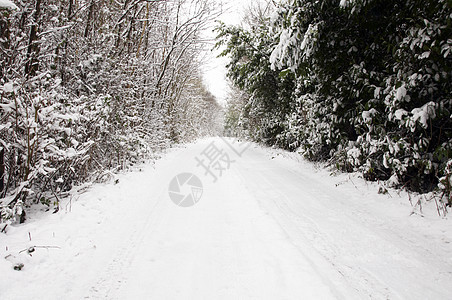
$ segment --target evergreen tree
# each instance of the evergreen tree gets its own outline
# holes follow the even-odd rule
[[[435,188],[440,178],[443,183],[452,153],[451,84],[451,20],[452,6],[449,0],[427,1],[339,0],[312,1],[306,0],[290,0],[282,2],[269,22],[264,23],[258,31],[246,31],[242,28],[220,28],[220,39],[228,41],[225,53],[230,55],[229,76],[237,86],[249,92],[263,124],[278,124],[278,130],[270,131],[271,138],[265,139],[272,144],[298,150],[312,160],[332,160],[341,170],[363,172],[365,177],[371,180],[384,179],[397,186],[404,186],[417,191],[429,191]],[[260,78],[271,75],[272,80],[260,81],[251,76],[248,83],[245,74],[259,74]],[[250,41],[262,41],[258,52],[245,45]],[[255,97],[255,95],[268,95],[268,97]]]

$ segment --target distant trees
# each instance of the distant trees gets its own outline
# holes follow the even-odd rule
[[[277,120],[284,119],[285,115],[290,111],[291,97],[295,82],[291,76],[284,77],[280,75],[280,71],[271,69],[270,60],[272,49],[277,41],[275,36],[270,31],[268,13],[264,13],[265,8],[259,6],[255,7],[256,12],[253,16],[251,12],[246,24],[248,29],[237,26],[229,27],[222,23],[217,27],[218,37],[217,47],[225,46],[221,55],[230,57],[227,75],[238,88],[245,91],[249,96],[248,103],[244,103],[242,120],[241,124],[249,136],[256,140],[263,141],[271,145],[277,143],[276,136],[281,133],[283,129]],[[226,121],[231,126],[230,122]]]
[[[289,0],[277,7],[272,17],[263,17],[259,30],[219,26],[219,44],[227,45],[223,55],[230,55],[229,76],[236,85],[250,94],[250,107],[242,110],[241,121],[234,126],[247,129],[247,122],[256,118],[260,119],[256,134],[250,134],[253,139],[292,150],[297,149],[312,160],[332,160],[340,169],[348,171],[360,170],[368,180],[384,179],[395,185],[417,191],[431,191],[441,180],[440,189],[451,185],[445,180],[452,155],[452,101],[451,92],[452,60],[451,20],[452,6],[450,1],[389,1],[375,0],[358,1],[336,0],[317,1]],[[449,190],[448,203],[452,204]]]
[[[15,5],[8,1],[0,9],[0,197],[1,223],[22,214],[24,207],[34,201],[58,206],[60,194],[74,185],[90,179],[103,179],[106,170],[117,169],[151,156],[156,150],[167,147],[170,143],[188,140],[212,131],[215,116],[219,108],[212,96],[208,94],[201,81],[199,53],[206,47],[200,33],[219,13],[216,3],[209,0],[125,0],[121,1],[99,0],[33,0],[29,1],[17,1]]]

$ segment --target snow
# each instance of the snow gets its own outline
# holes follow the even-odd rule
[[[296,41],[294,37],[297,35],[292,32],[292,30],[283,30],[280,35],[279,38],[279,42],[278,44],[272,52],[270,56],[270,63],[274,71],[276,68],[280,68],[283,65],[281,61],[284,57],[288,57],[290,48],[296,45]]]
[[[355,165],[359,165],[360,162],[360,158],[362,154],[360,150],[356,148],[353,148],[347,151],[347,153],[348,160],[349,160],[351,164]]]
[[[281,68],[285,65],[289,65],[291,70],[295,72],[302,60],[310,57],[313,52],[319,29],[319,23],[313,24],[310,23],[305,33],[301,33],[297,30],[289,29],[285,29],[280,32],[279,38],[279,42],[273,50],[270,56],[269,61],[273,70]],[[294,18],[291,22],[295,22]],[[301,41],[298,40],[302,37]]]
[[[404,116],[408,115],[408,112],[406,110],[402,109],[397,109],[394,114],[396,119],[398,120],[402,120]]]
[[[75,149],[71,147],[67,149],[66,152],[66,156],[67,158],[71,158],[77,155],[77,153]]]
[[[0,8],[19,9],[18,8],[12,1],[8,0],[0,0]]]
[[[340,7],[347,7],[352,4],[353,4],[354,1],[352,0],[341,0],[340,3]]]
[[[11,82],[7,82],[9,83],[5,83],[3,87],[3,91],[7,93],[13,92],[14,90],[13,83]],[[1,8],[1,4],[0,2],[0,6]],[[2,0],[0,0],[0,1],[4,1]]]
[[[399,185],[399,180],[397,174],[393,174],[388,180],[388,186],[395,186]]]
[[[0,299],[7,299],[261,299],[449,299],[451,294],[452,236],[450,220],[437,217],[433,202],[423,203],[423,211],[410,215],[413,209],[406,194],[389,189],[386,195],[378,194],[379,185],[364,182],[358,175],[338,174],[331,176],[329,171],[302,160],[298,154],[253,145],[236,152],[221,139],[212,137],[171,150],[154,164],[135,166],[135,171],[117,175],[111,183],[97,184],[90,188],[78,187],[69,198],[61,200],[59,213],[46,212],[43,208],[29,213],[26,224],[10,226],[0,240],[0,256],[7,259],[0,259]],[[168,184],[175,175],[188,171],[198,176],[203,184],[202,199],[192,207],[179,207],[169,199]],[[216,182],[197,165],[195,159],[213,143],[223,153],[228,153],[232,161]],[[23,263],[22,271],[13,270],[13,266]]]
[[[362,117],[365,123],[372,123],[372,117],[376,114],[378,113],[376,109],[373,108],[367,111],[363,111],[362,113]]]
[[[435,110],[436,108],[436,103],[432,101],[430,101],[422,106],[421,108],[417,108],[413,109],[411,113],[413,114],[412,118],[413,122],[419,121],[419,122],[423,128],[427,128],[428,126],[428,120],[430,119],[434,119],[436,116]],[[414,131],[414,129],[411,130]]]
[[[397,87],[396,94],[396,99],[400,101],[401,100],[406,96],[407,92],[406,88],[403,85],[398,88]]]

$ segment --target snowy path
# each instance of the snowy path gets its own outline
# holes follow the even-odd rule
[[[377,195],[375,186],[366,184],[356,178],[350,179],[345,175],[330,177],[325,170],[316,170],[311,164],[295,161],[282,152],[251,146],[239,158],[220,138],[203,140],[172,152],[157,162],[155,168],[146,165],[141,172],[133,172],[119,176],[119,184],[100,184],[71,203],[71,211],[32,219],[24,225],[11,228],[7,235],[0,237],[1,255],[14,254],[0,263],[0,273],[8,275],[0,280],[0,299],[302,299],[450,299],[452,292],[452,238],[450,221],[432,216],[409,216],[410,207],[407,199],[397,196]],[[168,185],[172,178],[182,172],[192,172],[201,179],[204,187],[202,198],[192,208],[177,207],[168,197]],[[235,160],[216,182],[198,166],[195,157],[202,158],[201,154],[212,142]],[[18,251],[33,245],[57,245],[59,249],[37,248],[32,257]],[[26,265],[21,272],[12,270],[11,264],[19,260]]]

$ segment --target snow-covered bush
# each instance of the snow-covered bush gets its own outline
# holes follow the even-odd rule
[[[35,82],[30,80],[21,85],[9,82],[4,85],[1,95],[1,114],[4,125],[0,133],[0,141],[3,147],[2,158],[2,188],[3,197],[7,196],[4,201],[2,207],[8,211],[8,206],[13,211],[22,211],[23,206],[29,204],[26,200],[28,195],[35,195],[35,199],[40,199],[43,191],[50,191],[54,193],[70,188],[74,180],[80,178],[81,174],[77,172],[84,164],[91,143],[84,143],[80,138],[79,127],[83,117],[79,111],[79,107],[73,104],[65,103],[67,99],[60,93],[58,86],[59,82],[45,76]],[[52,89],[45,88],[52,85]],[[17,209],[18,202],[21,208]]]
[[[448,206],[451,207],[452,205],[452,159],[450,159],[446,164],[444,169],[442,173],[443,173],[443,177],[439,178],[439,182],[438,186],[441,192],[441,198],[445,200],[446,201]]]
[[[288,0],[281,4],[270,19],[258,33],[247,32],[241,40],[236,33],[244,29],[237,28],[233,31],[222,30],[229,33],[228,53],[233,53],[229,72],[233,82],[248,92],[258,101],[253,107],[263,107],[255,115],[261,117],[261,124],[278,124],[278,130],[272,131],[267,139],[271,144],[300,151],[312,160],[331,160],[339,168],[346,171],[361,171],[368,180],[389,180],[390,184],[418,191],[430,191],[435,189],[445,164],[452,155],[452,133],[451,58],[452,8],[447,0],[424,2],[409,0],[398,1],[364,0],[348,1],[330,0],[324,1]],[[266,98],[254,97],[265,91],[270,85],[273,90],[272,98],[275,103],[268,109]],[[250,70],[266,80],[251,87],[246,78]],[[257,47],[247,47],[246,43],[262,37],[268,42]],[[243,66],[248,63],[247,67],[236,73],[237,63]],[[283,85],[284,79],[290,79],[293,84]],[[255,62],[264,53],[266,60]],[[277,78],[272,72],[280,73]]]
[[[204,45],[199,34],[217,13],[214,2],[201,0],[177,1],[144,1],[120,2],[56,0],[17,1],[16,6],[0,7],[0,138],[0,199],[1,223],[23,218],[27,206],[35,202],[58,207],[61,195],[78,183],[103,179],[106,171],[124,169],[129,165],[152,157],[156,151],[168,147],[171,143],[189,140],[215,132],[219,107],[212,96],[207,94],[201,83],[199,55]]]

